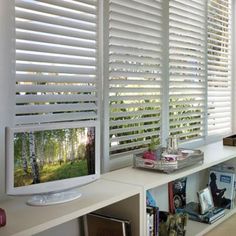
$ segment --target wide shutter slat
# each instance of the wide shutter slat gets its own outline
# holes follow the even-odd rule
[[[203,134],[205,105],[204,100],[206,95],[205,80],[205,27],[205,0],[196,1],[190,0],[191,1],[169,0],[169,7],[169,75],[169,127],[171,135],[176,135],[180,142],[193,140],[197,138],[203,138]]]
[[[110,125],[116,127],[113,129],[111,129],[112,134],[114,134],[113,130],[117,130],[119,131],[121,128],[122,130],[126,128],[122,128],[127,126],[124,125],[131,125],[129,124],[138,125],[136,126],[131,126],[125,129],[137,129],[134,127],[140,127],[137,130],[141,129],[139,124],[143,124],[143,129],[145,129],[146,125],[150,122],[152,122],[153,125],[155,125],[155,127],[159,127],[160,129],[158,122],[159,124],[159,119],[155,118],[157,117],[150,118],[152,117],[146,117],[148,118],[143,118],[132,120],[122,120],[112,121],[111,120]],[[119,127],[120,125],[120,129]],[[120,132],[116,132],[118,133]]]
[[[26,35],[25,31],[17,30],[16,31],[16,37],[17,39],[22,41],[23,40],[30,42],[38,42],[48,44],[52,44],[68,46],[78,48],[86,48],[91,50],[91,49],[95,50],[96,48],[96,41],[94,40],[85,40],[72,37],[65,36],[61,35],[50,34],[45,35],[47,36],[46,38],[44,33],[40,33],[29,31],[28,30]]]
[[[66,64],[69,65],[76,65],[95,66],[96,64],[96,60],[95,62],[94,58],[81,58],[69,56],[68,57],[64,55],[64,56],[56,54],[53,55],[45,53],[38,54],[34,54],[28,53],[29,54],[23,53],[22,53],[18,51],[16,56],[16,60],[21,61],[25,61],[33,63],[41,63],[39,62],[46,63],[50,63],[52,62],[56,64],[64,64],[66,58]]]
[[[214,0],[210,0],[208,4],[208,51],[208,135],[224,135],[231,132],[231,125],[232,101],[230,100],[232,87],[231,83],[231,37],[230,39],[231,31],[231,1],[225,0],[218,1]]]
[[[19,72],[32,72],[46,73],[44,72],[51,73],[55,73],[74,74],[95,74],[96,72],[96,68],[94,67],[89,67],[87,68],[82,66],[61,64],[54,63],[53,61],[50,63],[29,62],[25,61],[18,61],[16,64],[16,70]]]
[[[15,123],[23,125],[56,122],[87,120],[94,120],[98,118],[98,86],[97,73],[98,17],[98,11],[97,0],[70,1],[50,0],[34,0],[30,1],[24,0],[15,0],[15,8],[16,64],[16,84],[15,89],[16,95],[15,118]]]
[[[40,2],[55,6],[65,9],[74,11],[84,13],[82,14],[86,14],[86,13],[95,15],[96,13],[96,9],[95,7],[96,3],[95,1],[92,5],[85,3],[87,4],[81,4],[81,2],[79,1],[70,1],[52,0],[39,0],[39,2]]]
[[[140,26],[144,27],[148,30],[152,29],[153,30],[157,30],[157,24],[161,24],[161,22],[159,23],[151,21],[147,21],[147,19],[142,19],[139,17],[131,16],[122,12],[116,12],[116,11],[111,9],[114,21],[118,21],[131,24],[135,26]]]
[[[50,15],[44,14],[43,18],[42,19],[42,15],[36,13],[39,13],[35,11],[33,12],[26,11],[26,10],[21,8],[17,8],[17,10],[16,14],[17,20],[19,20],[23,22],[27,21],[31,21],[36,24],[40,24],[44,25],[47,24],[56,27],[61,27],[59,28],[65,27],[72,28],[70,29],[76,30],[76,29],[88,31],[93,32],[93,34],[96,29],[96,24],[94,23],[83,23],[80,21],[73,20],[70,18],[65,18],[67,17],[61,18],[59,17],[54,15]],[[25,27],[22,23],[21,25],[20,23],[19,28],[23,28]],[[79,23],[79,28],[78,26]],[[33,31],[35,30],[34,28]]]
[[[59,113],[51,114],[52,113],[44,114],[46,113],[35,115],[24,115],[18,116],[15,118],[15,122],[20,125],[30,124],[51,123],[58,122],[58,121],[62,122],[80,120],[80,121],[87,120],[94,120],[98,118],[98,117],[97,113],[93,112],[89,112],[85,111],[87,112],[69,112],[58,114]]]
[[[86,14],[82,12],[79,15],[77,11],[70,8],[69,9],[65,8],[58,8],[57,5],[49,4],[44,4],[40,1],[35,1],[19,0],[15,0],[16,9],[18,7],[26,9],[31,11],[35,11],[39,13],[41,13],[41,15],[49,14],[56,15],[62,17],[68,17],[68,18],[92,23],[96,23],[96,15],[94,14]],[[94,6],[95,7],[97,8],[97,0],[96,0]]]
[[[130,127],[126,128],[114,129],[110,130],[110,134],[112,135],[113,134],[121,134],[134,131],[140,131],[140,127]],[[141,128],[143,128],[142,131],[145,131],[151,129],[159,129],[159,125],[154,123],[155,124],[149,125],[145,125]]]
[[[153,1],[148,4],[144,1],[139,1],[131,0],[133,1],[119,0],[114,0],[110,2],[112,3],[111,4],[115,3],[116,4],[130,8],[136,11],[139,11],[148,13],[154,16],[155,18],[158,14],[160,17],[161,13],[161,7],[158,1]],[[135,5],[135,9],[134,7]]]
[[[17,38],[16,45],[16,49],[19,50],[27,52],[29,51],[32,52],[36,52],[55,53],[69,55],[91,57],[95,57],[96,53],[96,50],[87,50],[80,47],[76,47],[68,45],[63,45],[50,43],[38,42],[29,41],[19,40]]]
[[[118,118],[122,119],[128,117],[128,118],[133,116],[133,118],[143,116],[155,116],[159,114],[158,110],[159,109],[154,107],[153,110],[147,110],[143,109],[143,110],[138,109],[135,111],[118,112],[112,112],[110,115],[111,118]]]
[[[162,20],[161,13],[162,7],[161,0],[150,0],[146,1],[136,0],[127,1],[123,0],[109,0],[109,11],[109,97],[110,111],[109,115],[110,119],[110,159],[116,158],[133,150],[134,152],[144,150],[151,141],[151,137],[156,137],[160,142],[159,135],[160,131],[161,95],[162,81],[161,81],[162,51]]]
[[[81,111],[87,111],[96,109],[96,107],[94,103],[84,103],[80,104],[79,103],[75,104],[71,104],[70,106],[63,104],[50,105],[50,107],[46,105],[40,105],[36,106],[32,105],[17,105],[16,107],[16,111],[18,114],[35,113],[54,112],[62,112]]]
[[[110,2],[110,13],[117,12],[128,15],[132,17],[139,18],[143,20],[146,20],[152,22],[159,23],[160,21],[160,17],[156,17],[155,15],[151,14],[148,13],[150,12],[142,11],[141,9],[135,8],[126,4],[121,4],[113,2]],[[133,2],[132,4],[134,4]],[[127,4],[127,1],[126,2]]]
[[[46,33],[66,36],[69,37],[76,37],[87,40],[94,40],[96,39],[96,35],[94,31],[84,31],[79,29],[77,30],[73,28],[69,27],[60,26],[49,24],[44,24],[42,23],[40,24],[36,22],[32,21],[20,21],[16,20],[16,25],[17,29],[23,30],[26,31],[34,31],[39,33]]]
[[[64,85],[51,85],[47,84],[46,86],[44,85],[16,85],[16,92],[21,93],[45,93],[49,92],[53,93],[58,92],[68,92],[75,93],[78,91],[84,92],[84,93],[96,91],[96,87],[92,86],[87,86],[69,85],[70,86]]]
[[[58,95],[52,94],[41,94],[37,93],[39,94],[31,95],[25,94],[24,96],[20,95],[21,94],[16,95],[16,103],[19,104],[23,104],[30,103],[28,104],[35,103],[47,103],[51,102],[55,103],[60,102],[65,102],[63,103],[71,102],[75,103],[76,102],[96,102],[98,99],[93,95],[87,95],[69,94]]]

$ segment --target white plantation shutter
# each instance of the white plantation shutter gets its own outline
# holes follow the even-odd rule
[[[16,124],[22,124],[80,120],[97,119],[98,108],[97,103],[97,14],[97,0],[85,0],[81,1],[73,0],[15,0],[16,23],[16,105],[15,110]]]
[[[169,3],[169,117],[170,135],[176,135],[180,141],[188,141],[200,138],[202,138],[204,134],[204,123],[206,88],[205,55],[205,41],[206,37],[205,32],[205,16],[206,0],[191,0],[187,1],[179,0],[170,0]]]
[[[161,50],[162,12],[161,0],[149,0],[145,1],[137,0],[132,0],[128,1],[122,0],[110,0],[109,11],[109,88],[110,144],[110,157],[113,158],[117,156],[132,153],[139,152],[146,149],[152,137],[159,140],[160,132],[161,86],[162,88],[161,77]]]
[[[210,0],[208,4],[208,135],[223,135],[231,132],[231,116],[232,112],[231,107],[232,96],[231,91],[231,31],[231,0]]]

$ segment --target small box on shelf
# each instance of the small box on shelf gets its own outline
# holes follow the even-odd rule
[[[223,138],[223,145],[230,146],[236,146],[236,135],[233,135]]]

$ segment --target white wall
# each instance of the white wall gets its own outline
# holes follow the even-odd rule
[[[1,0],[0,3],[0,198],[4,198],[5,188],[5,127],[12,123],[11,109],[14,107],[10,105],[13,100],[13,96],[14,92],[9,85],[13,82],[12,73],[13,70],[12,63],[13,62],[11,57],[13,50],[11,46],[12,42],[13,34],[12,30],[14,29],[13,24],[14,17],[13,12],[13,5],[14,1],[5,0]]]
[[[236,27],[236,0],[232,0],[232,9],[233,7],[232,14],[232,35],[233,33],[232,38],[232,72],[233,84],[232,82],[233,88],[233,94],[234,94],[236,93]],[[235,120],[236,114],[236,96],[234,95],[233,98],[233,115],[232,119],[233,131],[234,135],[236,132],[236,118]]]

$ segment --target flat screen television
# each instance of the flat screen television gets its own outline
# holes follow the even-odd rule
[[[75,188],[89,183],[99,178],[100,174],[100,143],[98,122],[90,121],[88,122],[78,122],[60,123],[44,125],[28,126],[21,126],[13,128],[7,128],[6,149],[7,156],[6,181],[6,192],[10,195],[34,195],[26,202],[30,205],[50,205],[69,201],[80,197],[79,188]]]

